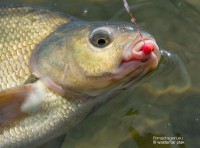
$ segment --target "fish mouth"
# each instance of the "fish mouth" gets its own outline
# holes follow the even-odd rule
[[[153,39],[148,38],[144,38],[142,39],[141,39],[135,42],[133,45],[130,43],[125,47],[125,51],[123,55],[122,64],[124,63],[128,63],[136,60],[137,61],[145,62],[150,58],[151,58],[152,55],[154,55],[159,59],[160,59],[160,55],[159,48],[155,40]],[[148,54],[143,51],[142,48],[145,45],[151,45],[153,50],[151,50],[153,51],[148,53]]]
[[[129,42],[124,48],[124,54],[123,52],[121,63],[119,64],[119,68],[115,74],[119,75],[117,77],[118,79],[122,78],[126,75],[135,71],[136,71],[141,68],[142,70],[147,71],[145,70],[143,69],[149,69],[148,72],[149,71],[156,68],[160,59],[160,53],[159,48],[155,40],[151,38],[144,38],[136,40],[133,44],[133,41]],[[152,49],[153,49],[151,52],[147,53],[145,53],[142,49],[144,45],[151,45]]]

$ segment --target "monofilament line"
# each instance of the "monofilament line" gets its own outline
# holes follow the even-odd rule
[[[131,12],[130,11],[129,5],[128,4],[126,0],[123,0],[124,6],[126,10],[130,16],[131,18],[132,23],[133,22],[136,27],[141,38],[143,39],[143,37],[140,30],[135,18]]]

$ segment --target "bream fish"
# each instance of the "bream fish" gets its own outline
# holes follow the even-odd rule
[[[63,134],[84,119],[97,108],[110,99],[121,90],[133,84],[157,67],[160,57],[160,53],[159,48],[154,38],[148,33],[142,32],[143,38],[142,41],[137,31],[131,24],[123,23],[118,23],[84,22],[57,12],[39,8],[26,6],[1,6],[0,11],[0,148],[17,147],[36,147],[58,136]],[[145,53],[140,49],[145,43],[153,45],[154,49],[151,53]]]

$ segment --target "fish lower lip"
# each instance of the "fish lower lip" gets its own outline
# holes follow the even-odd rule
[[[134,60],[132,60],[128,62],[127,61],[123,62],[123,61],[120,63],[119,68],[115,71],[113,72],[114,74],[113,78],[116,79],[120,79],[124,77],[126,75],[134,71],[139,68],[142,64],[142,62],[136,59]]]
[[[122,60],[121,64],[122,63],[123,64],[124,63],[128,63],[134,61],[138,61],[140,59],[132,58],[128,60]]]
[[[119,66],[120,67],[125,67],[133,65],[131,64],[136,64],[137,62],[137,64],[141,63],[141,60],[137,59],[131,59],[129,60],[122,60]]]

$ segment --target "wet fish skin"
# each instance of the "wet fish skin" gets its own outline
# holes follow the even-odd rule
[[[2,7],[0,13],[0,25],[1,23],[0,32],[0,68],[4,70],[4,71],[0,73],[0,90],[16,86],[24,83],[31,73],[28,67],[30,56],[35,47],[39,43],[45,38],[59,26],[70,21],[69,19],[54,12],[53,13],[47,10],[38,9],[29,7]]]
[[[39,43],[45,38],[59,26],[70,21],[69,19],[57,13],[46,10],[29,7],[9,7],[5,6],[5,7],[0,8],[0,47],[0,90],[5,90],[5,89],[21,85],[27,80],[31,73],[28,67],[30,56],[35,47]],[[0,147],[26,147],[30,143],[36,146],[42,141],[43,143],[46,139],[41,137],[45,134],[47,134],[49,128],[54,127],[55,123],[62,119],[63,116],[68,116],[69,112],[73,112],[78,105],[80,100],[75,100],[72,103],[68,102],[60,96],[57,95],[49,91],[46,97],[46,102],[43,103],[43,108],[53,108],[49,113],[45,113],[42,115],[36,115],[34,118],[36,124],[28,127],[27,125],[32,123],[32,118],[28,118],[22,122],[18,123],[14,123],[2,131],[1,127],[0,134]],[[43,123],[47,116],[52,116],[53,120],[47,120]],[[37,129],[34,133],[33,129]],[[52,134],[56,131],[52,131],[51,134]],[[68,125],[69,129],[71,127]],[[61,126],[62,124],[58,125]]]
[[[120,65],[122,58],[123,50],[122,46],[116,46],[116,49],[110,48],[110,55],[114,57],[112,62],[108,63],[110,59],[109,55],[103,54],[105,56],[97,56],[102,60],[100,71],[96,71],[96,74],[91,71],[91,64],[85,63],[85,59],[88,60],[84,56],[80,56],[79,51],[82,46],[84,34],[91,31],[86,24],[86,28],[78,30],[76,29],[71,32],[73,34],[75,42],[69,42],[73,49],[69,51],[72,53],[71,60],[69,64],[75,64],[71,61],[77,60],[89,74],[94,74],[94,78],[90,81],[83,73],[82,77],[78,83],[69,83],[69,80],[78,78],[67,71],[68,81],[64,79],[59,79],[58,84],[64,88],[68,84],[73,85],[73,88],[78,88],[83,92],[83,94],[76,93],[74,94],[69,91],[62,97],[59,91],[54,90],[46,86],[52,77],[45,79],[41,78],[39,74],[32,69],[30,69],[29,62],[33,52],[41,46],[37,45],[50,44],[49,42],[44,42],[50,37],[58,34],[60,26],[65,26],[72,22],[70,19],[58,13],[37,8],[27,7],[2,7],[0,13],[0,65],[0,92],[10,88],[23,86],[27,81],[33,75],[40,79],[35,85],[40,89],[44,89],[44,97],[42,98],[41,109],[39,113],[33,114],[22,119],[18,119],[14,122],[9,122],[0,114],[0,147],[36,147],[60,135],[77,124],[81,121],[102,104],[106,102],[113,95],[116,90],[108,88],[104,89],[103,88],[108,86],[120,79],[123,75],[116,76],[110,80],[109,75],[102,73],[105,71],[118,73],[123,72],[125,68],[129,67],[131,64],[121,67],[120,72],[116,71]],[[135,76],[134,79],[137,80],[140,78],[151,69],[151,59],[138,68],[134,74],[130,74],[125,80],[128,81],[131,76]],[[137,31],[133,32],[130,32],[131,36],[127,37],[128,34],[124,34],[120,40],[115,40],[116,44],[119,43],[127,44],[124,40],[125,38],[132,41],[137,40]],[[61,67],[61,73],[52,71],[52,73],[59,76],[65,74],[63,70],[62,63],[59,59],[55,59],[54,65]],[[105,76],[109,78],[107,83],[101,83],[101,86],[96,85],[96,76],[101,78]],[[87,55],[90,59],[95,60],[92,55],[86,48],[80,51],[82,55]],[[52,59],[57,56],[57,50],[53,50],[52,58],[47,57],[46,64],[52,63]],[[51,74],[42,67],[39,62],[37,69],[44,73],[45,76]],[[100,90],[93,93],[92,86],[97,86]],[[93,95],[100,92],[104,94],[93,98]],[[9,106],[6,108],[9,112],[15,110]],[[108,65],[113,68],[111,71],[110,68],[104,69]],[[102,57],[107,57],[107,61],[103,62],[104,58]],[[92,95],[90,98],[82,94]],[[98,60],[92,64],[98,64]],[[76,65],[75,68],[72,72],[76,72]],[[53,80],[57,80],[55,75]],[[34,62],[35,58],[34,59],[30,64],[30,65]],[[49,49],[47,53],[52,52]]]

